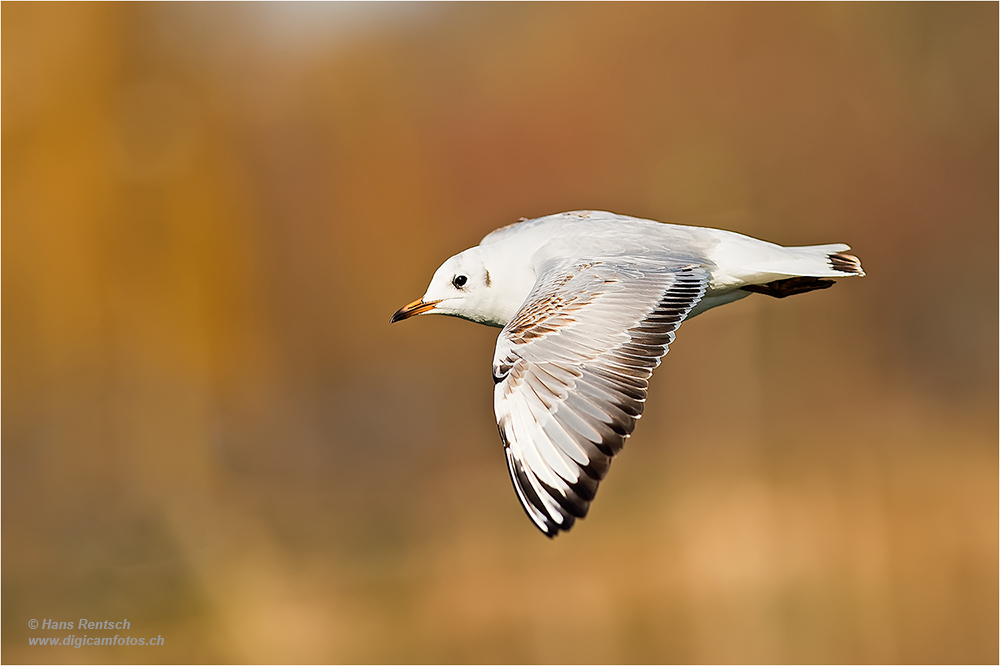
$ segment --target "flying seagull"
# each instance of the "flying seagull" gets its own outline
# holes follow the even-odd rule
[[[600,484],[643,412],[650,375],[660,363],[683,320],[757,292],[778,298],[833,286],[833,278],[864,276],[860,262],[843,243],[789,248],[725,230],[668,224],[600,211],[575,211],[520,221],[490,233],[479,244],[448,259],[436,271],[423,297],[397,310],[390,323],[425,314],[445,314],[501,328],[493,360],[494,408],[513,486],[530,520],[550,538],[585,516]]]

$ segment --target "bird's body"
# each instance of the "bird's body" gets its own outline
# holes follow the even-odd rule
[[[842,244],[799,247],[785,247],[724,230],[667,224],[604,212],[580,211],[521,221],[488,234],[480,244],[449,259],[437,270],[423,298],[397,310],[392,322],[425,313],[447,314],[502,328],[494,357],[495,409],[514,487],[530,519],[549,536],[570,528],[577,517],[584,517],[613,456],[620,450],[642,413],[648,380],[684,319],[756,292],[778,297],[829,287],[833,278],[864,274],[857,258],[842,253],[850,247]]]

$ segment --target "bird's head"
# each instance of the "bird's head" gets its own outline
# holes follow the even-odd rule
[[[399,309],[392,317],[390,322],[395,322],[418,315],[428,313],[450,315],[493,326],[503,326],[509,318],[508,308],[499,307],[501,301],[483,249],[477,246],[451,257],[437,269],[423,297]]]

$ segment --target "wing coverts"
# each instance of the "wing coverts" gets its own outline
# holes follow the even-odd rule
[[[650,262],[622,264],[611,261],[590,261],[554,268],[542,274],[531,294],[499,336],[493,366],[495,385],[494,407],[513,485],[524,509],[536,526],[550,537],[571,527],[577,518],[585,516],[614,455],[622,449],[644,407],[649,377],[667,351],[680,324],[704,295],[709,273],[698,265],[665,266]]]

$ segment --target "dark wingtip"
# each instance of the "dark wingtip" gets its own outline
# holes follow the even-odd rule
[[[776,281],[761,285],[747,285],[740,288],[746,291],[764,294],[776,298],[780,298],[816,290],[829,288],[835,284],[834,280],[811,277],[795,277]]]
[[[545,536],[551,540],[563,532],[569,531],[575,523],[575,518],[571,518],[567,525],[551,523],[546,529],[542,529],[540,526],[536,525]]]

